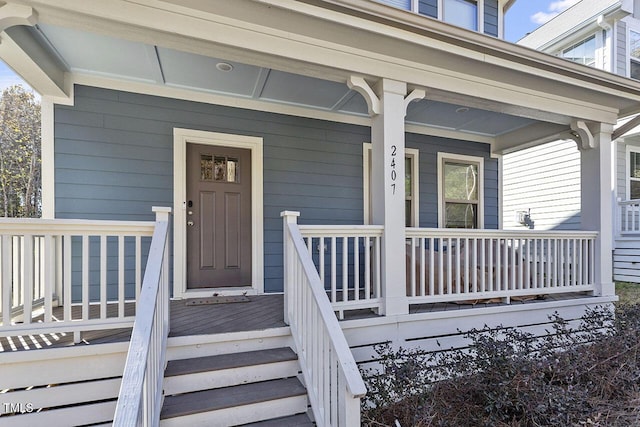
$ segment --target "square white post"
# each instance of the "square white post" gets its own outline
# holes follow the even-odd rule
[[[406,110],[405,99],[407,88],[406,83],[383,79],[377,84],[376,91],[381,103],[381,111],[372,119],[372,196],[372,223],[384,225],[381,249],[381,272],[383,305],[381,315],[396,315],[408,313],[408,303],[406,294],[405,203],[405,114]]]
[[[593,132],[594,148],[581,149],[581,222],[583,230],[598,231],[598,236],[595,245],[595,275],[594,279],[596,287],[594,294],[600,296],[608,296],[615,295],[612,266],[614,205],[614,174],[612,162],[613,158],[613,145],[611,139],[613,128],[611,124],[598,124]]]
[[[289,224],[297,224],[297,219],[300,215],[300,212],[294,211],[283,211],[280,215],[283,219],[283,275],[284,307],[284,322],[288,325],[290,324],[289,317],[289,310],[292,306],[293,290],[293,286],[295,286],[295,281],[293,266],[294,248],[289,229]]]

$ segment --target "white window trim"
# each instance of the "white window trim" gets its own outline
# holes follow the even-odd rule
[[[252,270],[251,289],[249,293],[256,294],[264,293],[264,257],[263,204],[263,138],[186,129],[174,128],[174,154],[173,159],[174,167],[174,219],[173,228],[174,232],[173,285],[175,298],[194,298],[209,296],[214,292],[223,295],[229,295],[242,294],[246,292],[246,287],[238,288],[215,288],[196,290],[187,290],[187,275],[186,262],[187,258],[186,241],[186,147],[187,143],[193,143],[247,149],[251,151],[251,169],[252,249]]]
[[[632,57],[636,62],[640,63],[640,58],[633,58],[631,55],[631,42],[630,44],[631,37],[630,32],[633,31],[636,33],[640,33],[640,26],[634,25],[629,22],[625,21],[627,26],[626,31],[626,48],[625,46],[626,54],[626,77],[631,78],[631,63]]]
[[[419,227],[419,149],[405,148],[405,156],[411,160],[412,170],[411,178],[413,185],[411,193],[412,203],[411,226],[415,227]],[[363,184],[364,216],[364,225],[371,225],[370,198],[371,191],[370,186],[371,179],[370,174],[370,161],[372,144],[364,142],[363,145]]]
[[[630,184],[631,180],[630,173],[630,156],[631,152],[635,153],[640,154],[640,146],[636,146],[628,144],[626,144],[624,173],[625,179],[625,200],[631,200],[631,191]]]
[[[448,160],[475,163],[479,164],[478,168],[480,186],[478,188],[478,229],[484,229],[484,187],[485,183],[484,172],[484,158],[482,157],[463,155],[448,153],[438,152],[437,159],[438,187],[438,224],[439,228],[444,228],[444,202],[443,198],[444,190],[444,175],[443,164],[444,160]]]

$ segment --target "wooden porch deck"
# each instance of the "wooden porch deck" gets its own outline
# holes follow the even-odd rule
[[[248,302],[196,305],[187,305],[187,300],[172,300],[170,304],[170,337],[225,333],[268,329],[286,326],[283,319],[283,295],[279,294],[270,295],[250,296]],[[73,333],[52,333],[47,334],[11,337],[0,337],[0,353],[5,352],[73,346]],[[90,331],[82,333],[82,341],[78,345],[100,344],[105,343],[125,342],[130,339],[131,328],[124,329]],[[99,306],[93,304],[90,308],[90,318],[99,318]],[[54,317],[62,317],[62,307],[54,308]],[[111,317],[111,311],[117,310],[117,305],[109,305],[107,317]],[[134,312],[132,304],[127,307],[127,314]],[[73,308],[78,311],[82,308],[77,306]]]
[[[170,306],[170,337],[227,333],[277,328],[286,326],[283,319],[283,294],[248,296],[249,301],[217,304],[189,305],[186,300],[172,300]],[[0,337],[0,353],[73,346],[73,333],[58,333],[12,337]],[[118,329],[116,330],[92,331],[83,333],[80,345],[125,342],[130,339],[131,329]],[[466,304],[444,303],[413,305],[410,309],[411,314],[465,310],[482,307],[493,307],[505,305],[504,303],[492,303]],[[590,299],[591,295],[570,293],[549,295],[544,299],[525,301],[512,301],[510,305],[525,304],[535,304],[543,302],[579,299]],[[345,313],[345,320],[362,319],[377,316],[369,310],[357,310]],[[99,306],[91,306],[92,316],[98,317]],[[55,308],[54,315],[61,315],[62,308]]]

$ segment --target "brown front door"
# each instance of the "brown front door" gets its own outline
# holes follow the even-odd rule
[[[251,286],[251,154],[249,150],[188,143],[187,148],[186,172],[187,176],[187,288],[192,289],[201,288]]]

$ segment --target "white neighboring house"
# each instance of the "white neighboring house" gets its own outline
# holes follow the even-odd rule
[[[568,230],[581,228],[580,154],[577,143],[567,134],[568,139],[562,139],[504,155],[503,160],[504,193],[503,204],[503,224],[505,229]],[[636,80],[640,80],[640,0],[583,0],[520,40],[518,44],[538,50],[582,64]],[[640,282],[640,131],[637,119],[619,121],[614,135],[612,160],[615,175],[612,202],[616,208],[614,226],[614,280]]]

